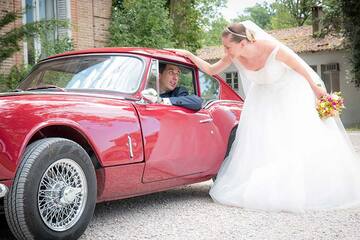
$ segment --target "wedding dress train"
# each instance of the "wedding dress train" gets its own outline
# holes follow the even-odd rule
[[[218,203],[234,206],[275,211],[284,211],[301,212],[308,209],[325,209],[342,208],[360,205],[360,160],[346,137],[338,127],[334,118],[321,120],[315,108],[316,98],[308,82],[299,74],[275,58],[280,47],[276,47],[269,56],[263,68],[257,71],[252,71],[244,68],[238,61],[234,60],[239,72],[253,82],[247,94],[233,145],[229,155],[225,160],[210,191],[211,197]]]

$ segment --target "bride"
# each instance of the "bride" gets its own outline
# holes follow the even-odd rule
[[[222,40],[226,55],[215,64],[211,65],[186,50],[175,50],[191,60],[203,71],[211,75],[217,74],[224,70],[232,63],[236,66],[241,77],[246,96],[235,139],[229,155],[221,166],[215,182],[209,193],[214,201],[225,205],[273,211],[282,211],[301,212],[312,209],[323,209],[346,208],[360,205],[360,160],[356,154],[346,134],[341,121],[337,118],[320,119],[316,110],[316,99],[326,94],[323,83],[316,73],[294,52],[266,33],[251,21],[247,21],[240,23],[235,23],[226,28],[222,34]]]

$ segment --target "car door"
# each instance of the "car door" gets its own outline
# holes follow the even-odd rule
[[[143,104],[138,102],[135,106],[138,112],[143,134],[145,158],[145,168],[143,176],[143,182],[149,182],[163,180],[183,176],[190,176],[194,174],[201,173],[213,168],[219,159],[223,158],[223,153],[218,151],[219,137],[220,136],[211,116],[204,108],[198,111],[190,110],[182,107],[152,103]],[[195,80],[194,70],[188,69],[188,76],[184,78],[191,79],[194,87]],[[157,60],[153,60],[151,73],[156,75],[158,66]],[[149,76],[149,86],[159,86],[150,81],[158,81],[158,76]],[[197,92],[193,89],[188,92]],[[190,85],[185,83],[187,87]]]

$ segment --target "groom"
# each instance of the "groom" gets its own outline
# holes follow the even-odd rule
[[[155,102],[168,105],[172,105],[184,107],[193,110],[197,111],[201,109],[202,105],[202,99],[195,95],[190,95],[185,87],[177,86],[180,78],[181,72],[180,68],[176,65],[160,63],[159,66],[159,77],[160,97],[154,97],[154,94],[150,92],[154,90],[147,89],[142,92],[143,97],[151,102]]]

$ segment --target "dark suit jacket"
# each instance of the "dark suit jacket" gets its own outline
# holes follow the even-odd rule
[[[183,107],[197,111],[201,109],[202,105],[202,99],[199,97],[195,95],[190,95],[185,87],[177,87],[172,91],[171,91],[160,94],[160,97],[165,98],[169,98],[170,102],[174,105]]]

